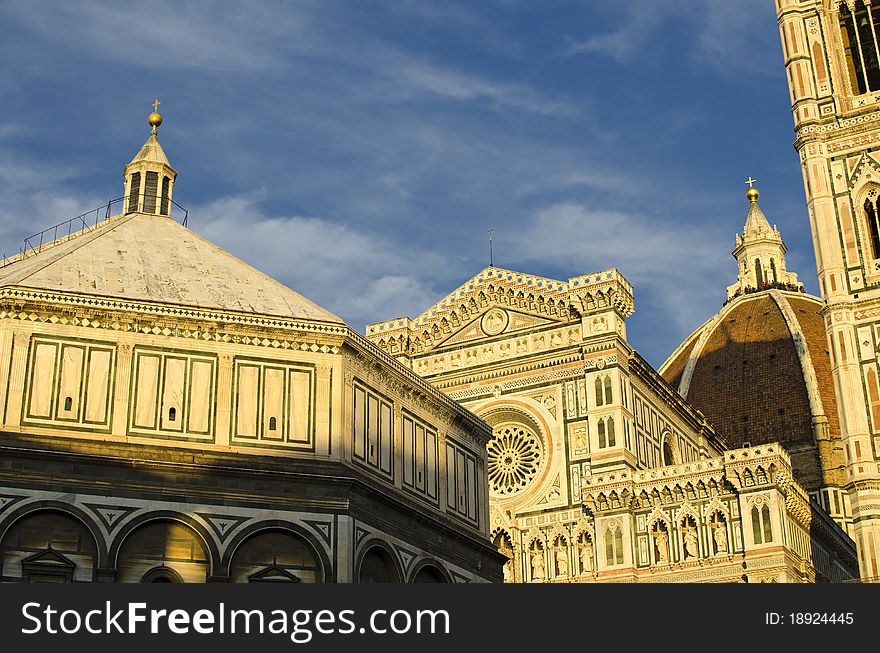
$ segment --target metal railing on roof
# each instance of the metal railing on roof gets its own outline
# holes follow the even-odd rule
[[[16,260],[20,260],[41,251],[44,246],[75,235],[92,231],[115,214],[112,207],[122,204],[120,214],[124,208],[124,202],[130,198],[123,197],[109,200],[107,204],[49,227],[25,238],[17,256],[8,257],[4,254],[0,268]],[[141,193],[137,202],[137,206],[143,206],[147,198],[155,200],[156,208],[163,206],[160,202],[167,202],[168,213],[158,213],[170,217],[175,217],[172,206],[183,212],[181,220],[182,226],[186,227],[188,220],[188,210],[169,198],[156,195],[151,197]]]

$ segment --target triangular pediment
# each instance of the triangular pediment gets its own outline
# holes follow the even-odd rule
[[[542,317],[511,310],[494,304],[469,323],[435,346],[438,347],[469,342],[497,336],[501,336],[538,327],[556,324],[560,320],[552,320]]]
[[[40,566],[71,569],[75,567],[75,563],[65,556],[58,552],[52,549],[47,549],[22,559],[21,564],[24,566],[36,565]]]
[[[555,323],[568,323],[576,313],[570,304],[571,279],[566,282],[494,267],[488,267],[467,281],[415,318],[402,317],[383,323],[368,325],[367,336],[376,343],[389,348],[393,352],[406,340],[415,351],[423,351],[447,345],[495,336],[506,332]],[[578,277],[574,282],[581,283]]]
[[[272,564],[249,576],[248,578],[250,582],[273,582],[296,583],[302,583],[301,579],[282,567],[276,564]]]

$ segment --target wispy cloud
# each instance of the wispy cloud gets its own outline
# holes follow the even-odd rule
[[[728,257],[726,240],[716,228],[684,224],[670,216],[643,215],[594,209],[577,203],[567,202],[548,206],[536,212],[530,227],[519,242],[521,256],[525,261],[546,262],[551,251],[554,263],[579,275],[616,266],[634,285],[636,294],[636,311],[650,316],[651,332],[641,334],[645,341],[634,340],[637,348],[646,347],[654,357],[670,353],[685,336],[720,307],[726,286],[736,272],[734,264],[724,265]]]
[[[362,329],[365,324],[404,314],[415,314],[441,293],[431,283],[446,276],[439,273],[445,266],[441,252],[405,247],[391,238],[323,218],[307,216],[267,216],[253,198],[231,197],[191,209],[191,214],[199,220],[192,226],[199,234],[340,316],[356,328]]]
[[[778,41],[768,42],[765,31],[755,29],[755,21],[763,19],[771,21],[776,17],[772,7],[764,0],[742,0],[732,3],[727,0],[674,0],[666,3],[653,0],[632,0],[627,3],[608,7],[612,27],[584,36],[564,35],[560,53],[565,57],[589,54],[606,56],[622,63],[653,67],[657,62],[658,47],[672,48],[696,65],[712,68],[715,72],[748,71],[779,76],[781,68],[766,56],[767,52],[778,47]],[[664,32],[673,38],[664,38]]]

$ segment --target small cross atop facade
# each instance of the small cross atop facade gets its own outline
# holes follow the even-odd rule
[[[152,104],[152,108],[153,106],[155,112],[158,112],[158,105],[162,103],[157,99],[155,99],[154,103]]]

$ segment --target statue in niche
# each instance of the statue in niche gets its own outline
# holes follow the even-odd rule
[[[544,560],[543,551],[540,549],[536,549],[532,554],[531,558],[532,574],[532,580],[536,581],[545,579]]]
[[[668,536],[667,532],[658,527],[654,534],[655,545],[657,556],[657,561],[663,563],[669,562]]]
[[[568,569],[567,552],[565,546],[559,546],[556,551],[557,575],[560,576],[568,576]]]
[[[695,558],[698,554],[698,549],[697,536],[694,528],[688,525],[684,530],[683,541],[685,558]]]
[[[716,546],[716,551],[720,554],[728,552],[728,544],[726,531],[724,523],[720,519],[716,522],[713,535]]]
[[[581,571],[583,574],[591,572],[593,567],[593,561],[594,553],[592,541],[588,539],[585,539],[580,549]]]
[[[503,582],[509,583],[513,582],[512,563],[512,559],[508,559],[506,563],[503,566]],[[509,557],[511,552],[507,550],[502,550],[501,552]]]
[[[575,452],[578,453],[585,451],[587,446],[585,434],[582,429],[580,432],[578,432],[575,438]]]

